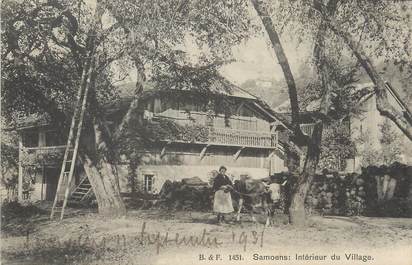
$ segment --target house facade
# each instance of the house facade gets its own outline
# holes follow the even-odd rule
[[[365,160],[365,151],[370,150],[376,154],[383,152],[388,152],[391,150],[382,150],[386,148],[382,143],[382,127],[386,122],[390,127],[394,138],[398,138],[398,142],[394,143],[399,147],[399,162],[408,165],[412,165],[412,146],[410,141],[394,123],[386,117],[382,116],[377,109],[376,104],[376,96],[373,90],[373,83],[368,83],[364,84],[359,84],[359,89],[369,89],[370,93],[366,93],[359,101],[359,105],[360,111],[358,115],[350,115],[351,132],[351,136],[357,145],[357,155],[352,159],[351,163],[352,171],[359,172],[362,166],[367,166]],[[407,105],[400,97],[394,88],[387,82],[387,94],[389,103],[398,111],[404,115],[407,119],[412,120],[412,115]]]
[[[198,177],[207,182],[222,164],[228,168],[228,174],[236,178],[246,174],[254,178],[262,178],[276,172],[286,171],[285,154],[280,136],[286,127],[267,106],[264,102],[230,83],[230,87],[223,92],[204,93],[186,90],[178,90],[158,91],[154,89],[147,89],[140,100],[135,122],[139,122],[141,130],[136,135],[143,143],[134,151],[135,167],[132,181],[130,177],[130,158],[123,154],[117,167],[120,181],[121,192],[127,193],[134,189],[149,193],[158,193],[166,180],[172,181],[190,177]],[[57,132],[48,122],[34,119],[31,123],[25,120],[17,127],[20,137],[19,197],[34,200],[54,200],[63,155],[65,148],[65,132]],[[119,101],[107,106],[107,119],[109,128],[114,128],[127,110],[132,97],[126,96],[121,97]],[[86,176],[78,163],[70,194],[77,195],[79,187],[84,189]]]
[[[361,168],[371,165],[366,156],[367,155],[378,158],[384,152],[389,153],[391,150],[385,150],[382,141],[382,127],[384,123],[388,123],[391,128],[391,133],[393,133],[393,138],[399,138],[399,142],[395,143],[399,149],[399,155],[397,161],[404,164],[412,165],[412,146],[409,140],[393,122],[380,114],[376,106],[376,97],[373,83],[362,83],[353,85],[358,104],[356,113],[352,113],[342,120],[341,125],[349,131],[350,137],[356,147],[356,155],[338,164],[345,165],[344,167],[339,167],[333,168],[341,171],[352,172],[361,172]],[[404,115],[407,119],[412,120],[412,116],[407,104],[405,104],[396,91],[389,83],[386,83],[387,94],[389,103],[398,111]],[[301,126],[302,131],[307,135],[312,135],[314,125],[314,121],[311,117],[310,112],[302,113],[303,119]],[[383,161],[379,161],[378,166],[386,163]],[[328,131],[328,125],[323,129]],[[314,105],[318,107],[318,100]]]

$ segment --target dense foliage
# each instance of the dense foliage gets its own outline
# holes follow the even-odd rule
[[[321,152],[319,164],[320,169],[336,170],[340,171],[346,169],[346,159],[353,158],[356,154],[356,147],[355,143],[351,138],[351,134],[349,129],[347,123],[335,122],[325,128],[323,134],[321,146]]]

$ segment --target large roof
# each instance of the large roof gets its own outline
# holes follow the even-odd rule
[[[263,104],[262,108],[268,111],[267,104],[262,102],[255,96],[232,83],[224,78],[219,78],[213,81],[209,90],[212,93],[255,101]],[[119,84],[117,87],[117,91],[119,96],[118,100],[107,105],[105,110],[109,113],[120,109],[124,109],[128,107],[134,95],[136,86],[136,82],[129,82],[127,83]],[[36,127],[45,126],[50,123],[50,119],[48,115],[31,114],[18,120],[16,126],[17,129],[26,129]],[[160,91],[153,82],[145,82],[143,90],[145,95],[149,96],[153,93]],[[189,91],[189,89],[182,88],[178,91]],[[174,88],[170,88],[172,91]]]
[[[255,100],[258,98],[255,96],[224,78],[216,79],[211,83],[209,90],[211,93],[220,94],[227,96],[248,99]],[[133,98],[136,85],[136,82],[129,82],[118,85],[120,98]],[[156,87],[154,82],[145,82],[143,89],[145,93],[155,92],[160,90],[156,88]],[[189,88],[185,88],[177,89],[170,86],[169,90],[189,91]]]

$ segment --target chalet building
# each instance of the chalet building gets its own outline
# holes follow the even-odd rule
[[[246,173],[254,178],[265,177],[272,173],[286,171],[283,143],[286,126],[277,115],[261,100],[227,81],[223,80],[212,84],[208,94],[199,91],[170,89],[161,91],[148,84],[139,103],[139,109],[135,115],[135,122],[142,124],[133,137],[142,144],[133,151],[136,167],[134,180],[130,179],[130,161],[127,155],[123,155],[118,167],[121,191],[125,193],[130,192],[133,186],[136,190],[152,193],[158,193],[166,180],[177,180],[196,176],[208,182],[213,173],[222,165],[226,165],[229,174],[236,178]],[[54,200],[63,155],[65,148],[65,132],[56,131],[48,120],[39,116],[30,116],[20,121],[17,129],[20,136],[19,153],[20,162],[19,177],[19,197],[34,200]],[[135,84],[126,84],[121,87],[122,94],[119,100],[106,106],[106,117],[109,127],[114,128],[125,113],[132,99],[130,91]],[[79,164],[71,188],[72,198],[80,200],[91,192],[91,187]]]
[[[372,83],[367,83],[363,84],[359,84],[357,90],[366,92],[359,100],[360,114],[350,116],[351,132],[351,137],[357,144],[358,154],[351,160],[352,171],[360,171],[362,159],[362,151],[367,148],[373,148],[376,150],[382,150],[382,146],[380,139],[382,134],[381,125],[389,119],[380,114],[376,107],[376,96],[374,92]],[[400,162],[404,164],[412,165],[412,148],[410,141],[396,125],[391,121],[389,121],[394,133],[394,137],[399,137],[401,148]],[[407,105],[400,97],[394,88],[387,82],[387,94],[389,103],[398,111],[404,115],[408,120],[412,120],[412,114]],[[367,139],[366,143],[357,141],[363,136],[361,135],[366,135]]]
[[[373,83],[361,83],[355,85],[354,94],[359,105],[356,114],[351,114],[342,120],[342,124],[350,133],[351,138],[356,145],[357,153],[353,158],[346,159],[345,163],[337,163],[342,165],[346,165],[344,168],[340,167],[333,168],[337,170],[349,172],[360,172],[362,167],[368,166],[361,163],[363,159],[362,154],[365,149],[372,149],[378,151],[382,151],[382,146],[380,139],[382,134],[381,129],[381,125],[389,119],[380,114],[376,106],[376,97]],[[410,141],[392,121],[389,122],[394,131],[400,138],[402,153],[398,162],[412,166],[412,148]],[[315,101],[307,107],[306,112],[301,113],[301,130],[307,135],[312,135],[315,120],[314,116],[315,114],[314,110],[318,109],[320,101]],[[387,82],[387,92],[389,103],[398,111],[402,113],[407,119],[412,120],[412,115],[407,105],[402,100],[394,88]],[[284,121],[290,120],[290,114],[286,113],[278,113],[278,116],[282,116]],[[281,106],[284,110],[287,106],[287,102]],[[366,142],[359,139],[366,136]],[[323,130],[328,130],[327,125]]]

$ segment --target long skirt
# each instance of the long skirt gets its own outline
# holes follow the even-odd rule
[[[213,211],[217,213],[230,213],[234,211],[233,204],[232,206],[232,201],[230,192],[225,193],[223,190],[219,190],[215,192],[214,198]]]

